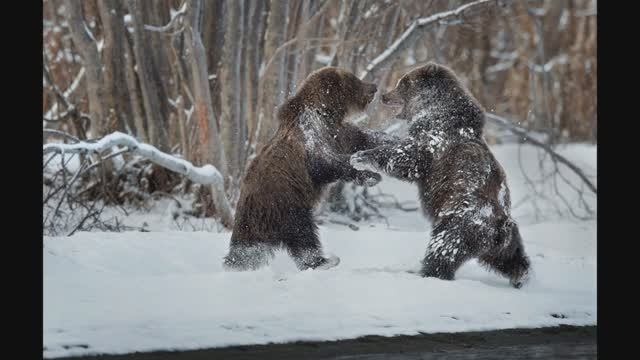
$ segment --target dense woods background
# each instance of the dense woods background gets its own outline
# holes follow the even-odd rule
[[[432,60],[453,68],[490,114],[497,114],[487,126],[486,139],[489,143],[535,141],[544,152],[551,154],[558,145],[569,142],[597,143],[597,70],[596,1],[581,0],[512,1],[390,0],[238,0],[43,0],[43,142],[89,143],[117,131],[197,165],[214,164],[223,180],[223,188],[199,184],[150,160],[126,145],[68,155],[58,152],[45,153],[43,162],[62,164],[58,167],[43,166],[45,229],[51,233],[66,233],[95,226],[109,227],[99,215],[104,206],[137,206],[161,197],[185,196],[191,199],[190,217],[218,217],[229,227],[244,170],[276,129],[275,110],[311,71],[326,65],[340,66],[389,90],[407,70]],[[386,130],[396,123],[381,112],[372,111],[354,121],[363,126]],[[353,207],[340,205],[345,189],[341,184],[331,192],[329,211],[353,211]],[[78,167],[66,168],[75,155]],[[552,155],[549,160],[563,162]]]

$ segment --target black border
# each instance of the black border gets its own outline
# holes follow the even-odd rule
[[[14,110],[3,114],[4,125],[10,128],[4,131],[5,158],[10,163],[3,166],[3,195],[5,210],[5,234],[9,233],[13,236],[3,236],[4,243],[10,247],[3,252],[3,261],[6,265],[4,276],[10,285],[4,287],[3,300],[9,300],[11,304],[5,305],[4,311],[12,320],[5,328],[5,339],[12,342],[4,346],[8,354],[2,358],[41,359],[43,342],[43,266],[42,243],[42,155],[41,151],[42,139],[37,134],[42,131],[42,74],[42,4],[35,2],[12,2],[4,4],[3,39],[9,43],[3,45],[4,75],[10,78],[3,81],[4,95],[3,108]]]

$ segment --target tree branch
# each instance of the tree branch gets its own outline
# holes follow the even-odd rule
[[[182,18],[186,15],[187,11],[187,3],[185,0],[179,10],[171,15],[171,19],[166,25],[160,26],[156,26],[145,24],[144,27],[145,30],[156,32],[167,33],[170,31],[169,35],[175,35],[183,30],[182,22]],[[176,30],[176,26],[179,28]]]
[[[285,48],[298,42],[302,41],[325,40],[324,38],[314,39],[300,39],[298,35],[285,42],[278,47],[262,69],[259,74],[259,79],[262,79],[269,70],[272,64],[279,55],[283,50]],[[322,7],[308,20],[302,25],[298,32],[303,34],[309,28],[321,17],[329,7],[328,5],[332,2],[331,0],[324,3]],[[339,41],[332,39],[326,39],[328,40]]]
[[[148,144],[140,143],[133,137],[119,132],[115,132],[106,136],[95,142],[81,142],[70,144],[51,143],[43,145],[43,155],[49,153],[98,153],[110,149],[115,146],[126,146],[133,153],[148,159],[157,164],[172,171],[182,174],[194,182],[206,185],[211,185],[213,193],[214,204],[218,210],[223,223],[228,226],[233,223],[233,214],[231,206],[224,195],[224,181],[223,177],[216,167],[208,164],[198,168],[188,161],[167,154]],[[118,152],[124,152],[121,148]]]
[[[131,136],[119,132],[115,132],[106,136],[95,142],[86,142],[82,141],[74,144],[48,143],[43,146],[43,154],[54,153],[79,153],[83,154],[92,153],[99,153],[110,149],[115,146],[126,146],[130,148],[133,153],[142,156],[163,167],[186,176],[194,182],[202,184],[214,184],[217,182],[223,183],[222,176],[216,168],[212,165],[205,165],[201,167],[196,167],[187,161],[167,154],[148,144],[140,143]]]
[[[369,63],[359,77],[364,80],[370,80],[374,75],[376,71],[392,62],[399,53],[410,45],[419,35],[423,31],[433,24],[450,18],[459,17],[466,11],[470,9],[483,7],[496,2],[496,0],[477,0],[461,6],[456,9],[439,13],[426,17],[414,20],[411,24],[396,41],[395,41],[384,51]]]
[[[50,86],[58,100],[44,114],[43,119],[48,122],[56,122],[64,119],[68,116],[71,115],[77,111],[77,107],[69,100],[69,96],[76,90],[85,73],[85,68],[82,67],[68,88],[64,92],[56,85],[51,76],[47,62],[46,55],[43,54],[43,76],[45,80]],[[59,108],[59,102],[63,103],[66,109],[63,113],[59,113],[58,106]],[[55,118],[52,116],[55,114]]]
[[[63,131],[52,129],[43,129],[43,135],[57,135],[73,141],[77,143],[81,141],[80,139],[74,136]]]
[[[498,125],[509,130],[516,135],[522,137],[523,141],[543,149],[555,160],[565,165],[575,173],[587,186],[594,194],[597,194],[597,188],[584,173],[581,169],[567,159],[556,152],[549,145],[539,141],[528,135],[527,130],[516,125],[512,122],[498,115],[490,113],[486,113],[487,118]]]

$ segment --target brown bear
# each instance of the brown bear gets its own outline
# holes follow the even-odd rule
[[[518,227],[510,214],[510,197],[504,170],[495,158],[483,139],[484,111],[480,104],[460,82],[450,69],[434,63],[429,63],[404,75],[393,90],[381,97],[382,103],[401,108],[397,117],[409,121],[409,137],[392,145],[386,145],[356,153],[352,157],[351,162],[357,169],[364,169],[370,165],[397,178],[417,183],[424,213],[433,223],[432,233],[422,265],[421,276],[452,280],[458,267],[474,257],[482,264],[508,278],[514,287],[520,288],[528,277],[530,262],[525,252]]]
[[[349,72],[333,67],[325,67],[310,74],[299,88],[295,95],[285,101],[278,110],[279,125],[274,135],[249,166],[242,182],[228,254],[224,257],[224,268],[231,270],[254,270],[268,263],[277,248],[285,247],[299,269],[329,268],[338,264],[339,257],[324,258],[313,216],[313,210],[327,185],[338,180],[350,181],[359,185],[372,186],[380,182],[381,176],[375,172],[355,170],[349,162],[352,153],[397,141],[381,132],[363,131],[343,121],[350,115],[364,111],[375,95],[377,88],[375,84],[365,83]]]

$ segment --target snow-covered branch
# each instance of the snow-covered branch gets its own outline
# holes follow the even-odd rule
[[[199,167],[195,166],[188,161],[176,157],[165,153],[150,145],[138,142],[136,139],[129,135],[118,132],[114,132],[94,142],[87,142],[83,141],[72,144],[48,143],[43,146],[43,154],[54,153],[99,153],[117,146],[125,146],[133,153],[148,159],[153,162],[165,168],[185,176],[195,183],[211,186],[215,205],[218,210],[223,223],[227,226],[233,223],[233,211],[224,191],[224,178],[215,166],[209,164]]]
[[[567,64],[568,58],[565,53],[560,55],[556,56],[551,59],[543,65],[536,64],[530,61],[529,64],[529,68],[536,72],[541,73],[546,73],[551,71],[556,64]]]
[[[360,78],[366,80],[372,76],[376,70],[385,66],[393,61],[398,54],[413,42],[421,32],[431,25],[452,18],[458,17],[466,11],[470,9],[482,7],[496,2],[495,0],[477,0],[461,6],[453,10],[438,13],[427,17],[416,19],[411,24],[396,41],[395,41],[384,51],[374,59],[366,66],[364,71],[360,74]]]
[[[134,153],[146,158],[155,163],[168,169],[186,176],[194,182],[207,185],[212,184],[223,184],[223,177],[213,165],[205,165],[201,167],[197,167],[187,161],[165,153],[150,145],[141,143],[131,136],[119,132],[115,132],[106,136],[95,142],[80,142],[72,144],[51,143],[43,145],[43,154],[55,152],[58,153],[98,153],[110,149],[115,146],[126,146]]]

